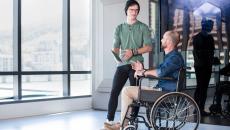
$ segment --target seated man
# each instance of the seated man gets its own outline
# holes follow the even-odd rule
[[[182,56],[177,50],[177,45],[179,42],[179,35],[177,32],[173,31],[167,31],[164,35],[161,41],[162,42],[161,47],[164,50],[165,54],[163,63],[162,63],[154,69],[150,70],[145,70],[140,62],[138,61],[132,65],[134,70],[136,70],[135,75],[136,76],[146,76],[150,75],[160,77],[171,77],[175,79],[177,79],[179,73],[180,67],[181,69],[184,65],[184,61]],[[135,100],[137,100],[138,96],[138,87],[136,86],[129,86],[123,88],[121,98],[121,121],[123,121],[127,110],[129,105]],[[175,80],[171,81],[167,80],[159,80],[157,86],[157,87],[161,88],[162,91],[166,91],[170,92],[172,91],[176,91],[176,87],[177,81]],[[119,128],[117,124],[117,127],[113,126],[109,127],[110,129],[111,130],[118,130]],[[155,90],[152,88],[143,86],[142,89],[153,90]]]
[[[177,50],[177,45],[179,42],[179,35],[177,32],[171,31],[167,31],[164,35],[162,40],[160,41],[162,42],[161,46],[165,53],[164,60],[159,66],[154,69],[150,70],[144,70],[142,64],[138,61],[134,64],[133,65],[133,69],[136,70],[135,75],[144,76],[153,75],[151,76],[162,77],[170,77],[174,79],[177,79],[179,73],[180,67],[181,69],[184,65],[184,61],[182,56]],[[129,105],[134,101],[132,100],[137,100],[138,96],[138,87],[134,86],[131,86],[123,88],[122,92],[121,111],[121,120],[123,120],[127,109]],[[166,91],[170,92],[172,91],[176,91],[176,87],[177,81],[175,80],[171,81],[167,80],[159,80],[157,86],[159,89],[160,87],[162,91]],[[147,87],[142,87],[142,89],[150,89],[154,90],[153,88]]]

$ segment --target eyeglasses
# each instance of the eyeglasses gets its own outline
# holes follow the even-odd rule
[[[128,9],[129,11],[134,12],[138,12],[140,10],[138,9]]]

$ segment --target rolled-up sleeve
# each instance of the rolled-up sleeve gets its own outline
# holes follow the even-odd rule
[[[117,26],[114,32],[113,44],[113,48],[120,48],[121,42],[120,35],[119,37],[120,31],[120,26]]]
[[[171,56],[169,59],[168,57],[166,61],[161,64],[160,64],[156,70],[159,77],[169,76],[169,75],[174,73],[172,72],[176,72],[174,71],[182,67],[183,63],[180,62],[184,62],[179,59],[182,59],[177,56],[178,55],[173,55],[175,56]]]
[[[147,27],[149,26],[144,26],[143,33],[143,44],[146,45],[150,45],[151,46],[152,45],[151,42],[152,44],[151,39],[151,32],[149,28]]]

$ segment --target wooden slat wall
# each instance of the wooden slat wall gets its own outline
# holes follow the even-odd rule
[[[193,40],[192,37],[201,31],[201,22],[202,18],[197,16],[195,18],[192,12],[189,12],[190,18],[190,24],[189,31],[190,29],[189,36],[187,50],[193,50],[192,41]],[[217,27],[216,20],[215,18],[209,18],[212,19],[214,21],[214,25],[213,29],[211,33],[215,41],[215,49],[220,49],[220,50],[229,48],[228,47],[227,40],[226,28],[225,26],[226,26],[224,22],[222,22],[222,41],[218,41]],[[173,28],[180,33],[181,37],[180,37],[181,42],[179,43],[178,47],[181,51],[183,38],[182,31],[184,30],[183,27],[183,18],[184,10],[180,9],[176,9],[174,15],[174,19]],[[223,43],[222,44],[219,48],[219,43]]]
[[[176,9],[174,13],[174,17],[173,22],[174,20],[173,26],[174,30],[178,32],[180,35],[180,41],[178,45],[178,50],[181,51],[182,49],[182,45],[183,37],[182,33],[183,29],[183,19],[184,13],[183,15],[184,11],[181,9]]]

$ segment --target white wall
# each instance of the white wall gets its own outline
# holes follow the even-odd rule
[[[62,112],[78,110],[89,109],[91,108],[92,98],[80,98],[76,99],[72,98],[74,99],[65,99],[59,100],[43,101],[31,102],[23,103],[7,104],[3,105],[5,104],[0,105],[0,119],[8,119],[13,118],[30,116],[47,114],[58,113]]]
[[[96,25],[95,30],[93,31],[95,39],[93,45],[94,43],[94,48],[96,49],[93,56],[95,60],[94,59],[93,86],[95,87],[95,91],[93,95],[93,108],[98,109],[107,109],[107,105],[110,92],[112,83],[113,76],[116,68],[116,64],[111,53],[111,52],[113,37],[114,30],[117,25],[126,21],[126,17],[125,15],[124,8],[126,0],[95,0],[97,1],[95,7],[96,10],[94,15],[96,16],[94,20],[94,24]],[[141,21],[147,24],[148,26],[149,16],[149,5],[148,0],[139,0],[140,8],[140,12],[138,18]],[[145,59],[149,59],[148,58],[148,55],[145,55]],[[145,60],[145,66],[149,63]]]

